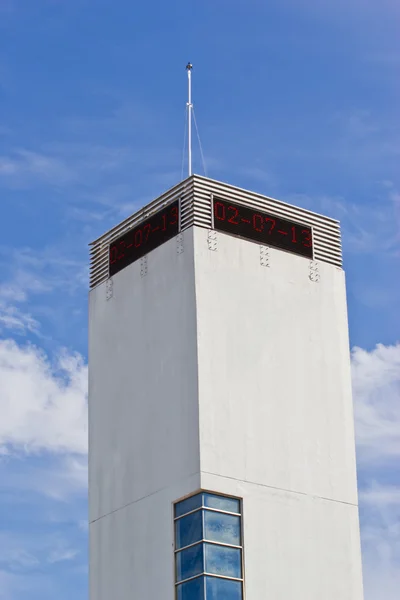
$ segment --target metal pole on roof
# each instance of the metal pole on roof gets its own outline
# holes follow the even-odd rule
[[[189,62],[186,66],[188,77],[188,100],[187,104],[188,112],[188,175],[191,176],[192,174],[192,113],[193,106],[192,101],[191,78],[191,73],[193,65]]]

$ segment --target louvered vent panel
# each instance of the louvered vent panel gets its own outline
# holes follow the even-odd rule
[[[100,237],[91,244],[90,257],[90,288],[95,287],[108,278],[108,249],[111,242],[152,214],[171,202],[179,198],[181,202],[181,230],[186,229],[194,225],[206,228],[211,228],[211,199],[213,195],[219,197],[243,204],[313,227],[314,255],[315,260],[320,260],[338,267],[342,267],[342,260],[340,226],[339,222],[335,220],[292,205],[226,184],[195,175],[185,180]]]
[[[137,225],[143,220],[159,210],[164,206],[179,198],[181,199],[181,225],[183,230],[193,225],[193,178],[189,178],[168,191],[136,213],[119,224],[93,242],[91,243],[90,288],[94,288],[108,278],[108,251],[110,243],[127,231]]]
[[[250,206],[299,223],[313,227],[314,256],[316,260],[327,262],[338,267],[342,267],[342,259],[340,225],[338,221],[289,204],[229,185],[195,175],[194,185],[195,224],[211,228],[211,195]],[[201,218],[197,218],[197,209],[201,205]],[[204,214],[209,214],[208,219],[204,221]]]

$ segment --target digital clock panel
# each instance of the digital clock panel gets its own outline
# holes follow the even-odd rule
[[[170,239],[179,233],[180,211],[179,199],[172,203],[128,231],[110,244],[109,249],[109,276],[112,276],[127,266]]]
[[[223,199],[213,198],[213,205],[214,229],[259,243],[274,247],[313,259],[312,228],[307,226],[296,223],[268,213]]]

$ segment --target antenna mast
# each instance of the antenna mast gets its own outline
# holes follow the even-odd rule
[[[190,62],[186,65],[186,69],[188,74],[188,100],[187,104],[188,112],[188,175],[191,176],[192,174],[192,132],[191,128],[192,122],[192,108],[193,110],[191,87],[191,73],[193,66]]]

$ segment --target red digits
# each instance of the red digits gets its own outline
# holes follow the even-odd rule
[[[237,218],[239,213],[238,209],[232,206],[229,206],[228,209],[229,211],[233,211],[233,215],[228,219],[228,222],[235,224],[239,224],[239,223],[238,219],[236,222],[235,218]]]
[[[116,246],[114,245],[110,247],[110,263],[112,264],[116,262],[118,258],[118,251]]]
[[[293,243],[297,243],[296,234],[296,226],[292,226],[291,228],[292,232],[292,241]]]
[[[258,214],[254,214],[253,217],[253,227],[256,231],[261,232],[263,231],[264,224],[264,220],[262,216]]]
[[[141,229],[138,229],[135,234],[134,241],[134,243],[135,247],[139,247],[141,245],[142,241],[142,233]]]
[[[270,228],[269,226],[268,234],[271,234],[273,230],[275,227],[276,223],[275,219],[268,217],[265,218],[266,223],[270,223]]]
[[[125,243],[123,240],[119,242],[119,245],[121,253],[118,256],[117,254],[117,259],[119,260],[124,257],[124,251]]]
[[[214,206],[214,210],[215,218],[217,218],[219,220],[225,220],[226,215],[225,212],[225,206],[224,204],[220,202],[216,202]]]
[[[303,246],[308,248],[312,246],[312,242],[311,233],[312,232],[307,229],[303,229],[302,232],[303,236],[305,233],[305,236],[302,242]]]
[[[144,227],[145,235],[145,241],[146,243],[148,239],[151,231],[151,226],[148,222]]]
[[[173,208],[172,206],[171,213],[172,217],[174,217],[174,220],[171,220],[170,223],[172,225],[176,224],[178,221],[178,210],[176,206],[174,206]]]
[[[162,217],[162,231],[165,231],[167,227],[167,223],[166,214],[163,214]]]

